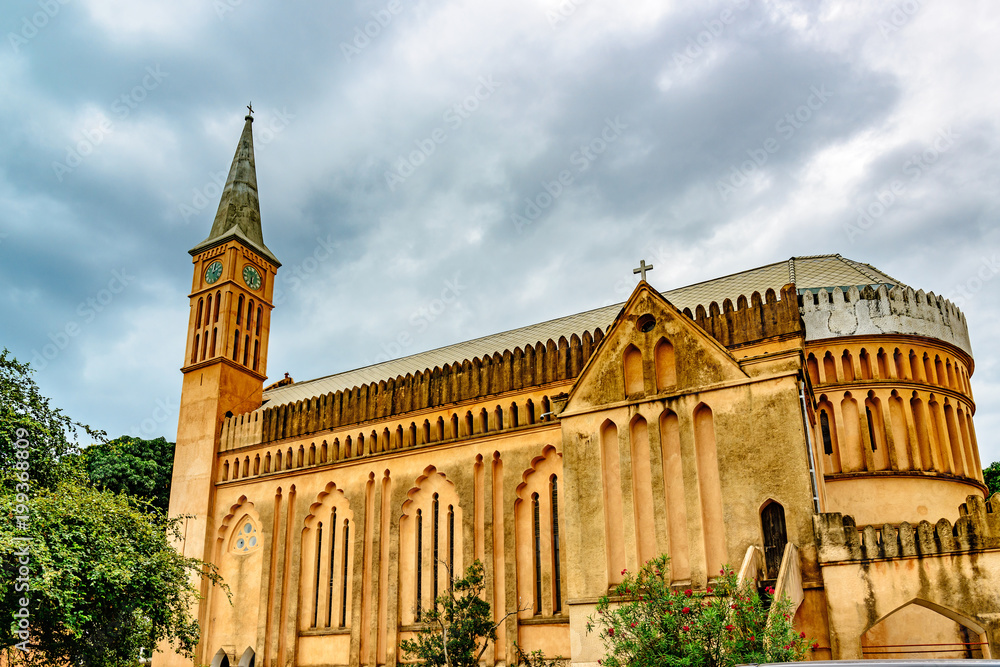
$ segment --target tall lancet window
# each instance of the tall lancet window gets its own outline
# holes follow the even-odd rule
[[[551,480],[551,513],[553,553],[553,589],[554,594],[553,609],[554,613],[561,612],[561,573],[560,550],[559,520],[558,489],[557,475],[552,475]]]

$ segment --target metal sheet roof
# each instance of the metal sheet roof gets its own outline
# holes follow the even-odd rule
[[[263,396],[267,406],[289,403],[425,370],[534,344],[595,330],[599,327],[606,331],[624,304],[620,303],[519,328],[312,380],[293,383],[267,391]],[[664,292],[663,296],[679,309],[690,308],[730,299],[734,301],[741,295],[749,297],[755,291],[763,294],[769,288],[779,292],[782,286],[794,281],[800,291],[810,289],[887,284],[891,286],[903,284],[869,265],[853,261],[837,254],[798,257]]]

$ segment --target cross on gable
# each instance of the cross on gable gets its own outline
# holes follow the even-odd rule
[[[647,265],[644,259],[640,261],[640,267],[633,269],[633,274],[641,274],[641,280],[646,282],[646,272],[651,270],[655,267],[651,264]]]

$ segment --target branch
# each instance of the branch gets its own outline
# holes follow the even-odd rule
[[[515,615],[523,611],[530,609],[532,605],[527,605],[522,608],[518,608],[513,611],[507,613],[491,627],[490,634],[493,634],[501,626],[508,617]],[[480,660],[489,646],[489,642],[487,639],[476,657],[476,663]]]

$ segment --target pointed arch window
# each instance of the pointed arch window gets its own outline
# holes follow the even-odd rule
[[[557,475],[552,475],[550,484],[551,490],[551,514],[553,553],[553,589],[554,594],[553,609],[554,613],[559,613],[562,611],[561,606],[561,572],[560,549],[559,521],[558,488]]]
[[[238,304],[236,314],[236,325],[240,326],[242,322],[242,313],[245,299],[243,295],[239,295]]]
[[[536,615],[541,613],[542,584],[541,569],[541,547],[540,524],[539,497],[537,493],[533,493],[531,497],[532,505],[532,532],[533,536],[534,576],[535,589],[534,612]]]
[[[832,437],[828,414],[824,411],[820,411],[820,419],[821,429],[824,451],[825,454],[832,455],[833,451]]]

